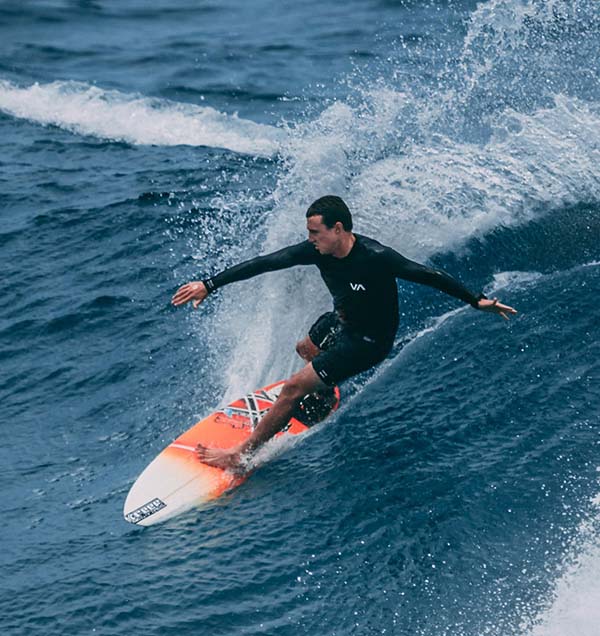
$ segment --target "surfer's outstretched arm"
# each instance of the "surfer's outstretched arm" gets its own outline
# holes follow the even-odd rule
[[[403,279],[433,287],[465,302],[477,309],[487,312],[498,314],[508,321],[509,315],[518,313],[515,309],[499,302],[497,298],[488,299],[482,294],[476,296],[461,283],[445,272],[417,263],[406,258],[391,248],[386,248],[385,257],[396,276]]]
[[[297,244],[266,255],[257,257],[231,267],[212,277],[207,278],[201,281],[192,281],[179,288],[172,299],[172,304],[178,306],[193,300],[195,309],[211,293],[220,287],[235,282],[245,280],[264,273],[284,269],[298,265],[307,265],[315,263],[315,248],[307,241]]]

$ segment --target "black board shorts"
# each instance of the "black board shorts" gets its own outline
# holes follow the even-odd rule
[[[371,368],[385,359],[391,347],[385,347],[370,338],[351,332],[339,318],[336,312],[327,312],[320,317],[309,330],[309,338],[321,351],[312,361],[313,368],[322,381],[329,386],[333,386],[355,375]]]

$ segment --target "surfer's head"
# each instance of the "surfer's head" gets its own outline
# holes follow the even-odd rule
[[[311,204],[306,213],[307,221],[308,239],[321,254],[327,254],[337,256],[345,256],[353,244],[354,238],[351,232],[352,228],[352,216],[344,201],[338,196],[328,195],[318,199]]]
[[[341,223],[344,230],[351,231],[353,226],[351,214],[346,204],[340,197],[332,195],[328,195],[315,200],[309,207],[306,214],[307,219],[313,216],[322,216],[322,221],[325,226],[330,229],[334,228],[336,223]]]

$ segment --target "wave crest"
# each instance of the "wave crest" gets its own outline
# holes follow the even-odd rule
[[[219,112],[213,108],[173,102],[106,90],[83,83],[58,81],[47,84],[34,84],[26,88],[19,87],[7,81],[0,81],[0,110],[13,116],[46,125],[53,125],[78,134],[90,135],[98,138],[140,145],[184,145],[222,148],[241,153],[262,156],[273,156],[277,151],[285,134],[279,129]]]

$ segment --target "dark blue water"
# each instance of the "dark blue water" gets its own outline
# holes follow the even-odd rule
[[[477,2],[173,2],[41,0],[0,5],[0,242],[3,308],[0,317],[2,574],[1,634],[206,634],[492,636],[600,635],[599,334],[600,250],[600,10],[596,1],[496,0]],[[150,529],[133,527],[122,520],[123,500],[137,475],[167,443],[222,402],[298,369],[293,344],[330,302],[316,273],[303,268],[269,275],[223,289],[197,312],[169,306],[176,286],[303,237],[306,204],[326,193],[342,194],[355,214],[356,227],[418,260],[444,267],[475,290],[484,288],[520,310],[510,323],[472,311],[429,289],[400,284],[402,323],[394,353],[378,370],[342,386],[343,407],[331,420],[303,439],[264,449],[264,464],[245,484],[216,505]]]

